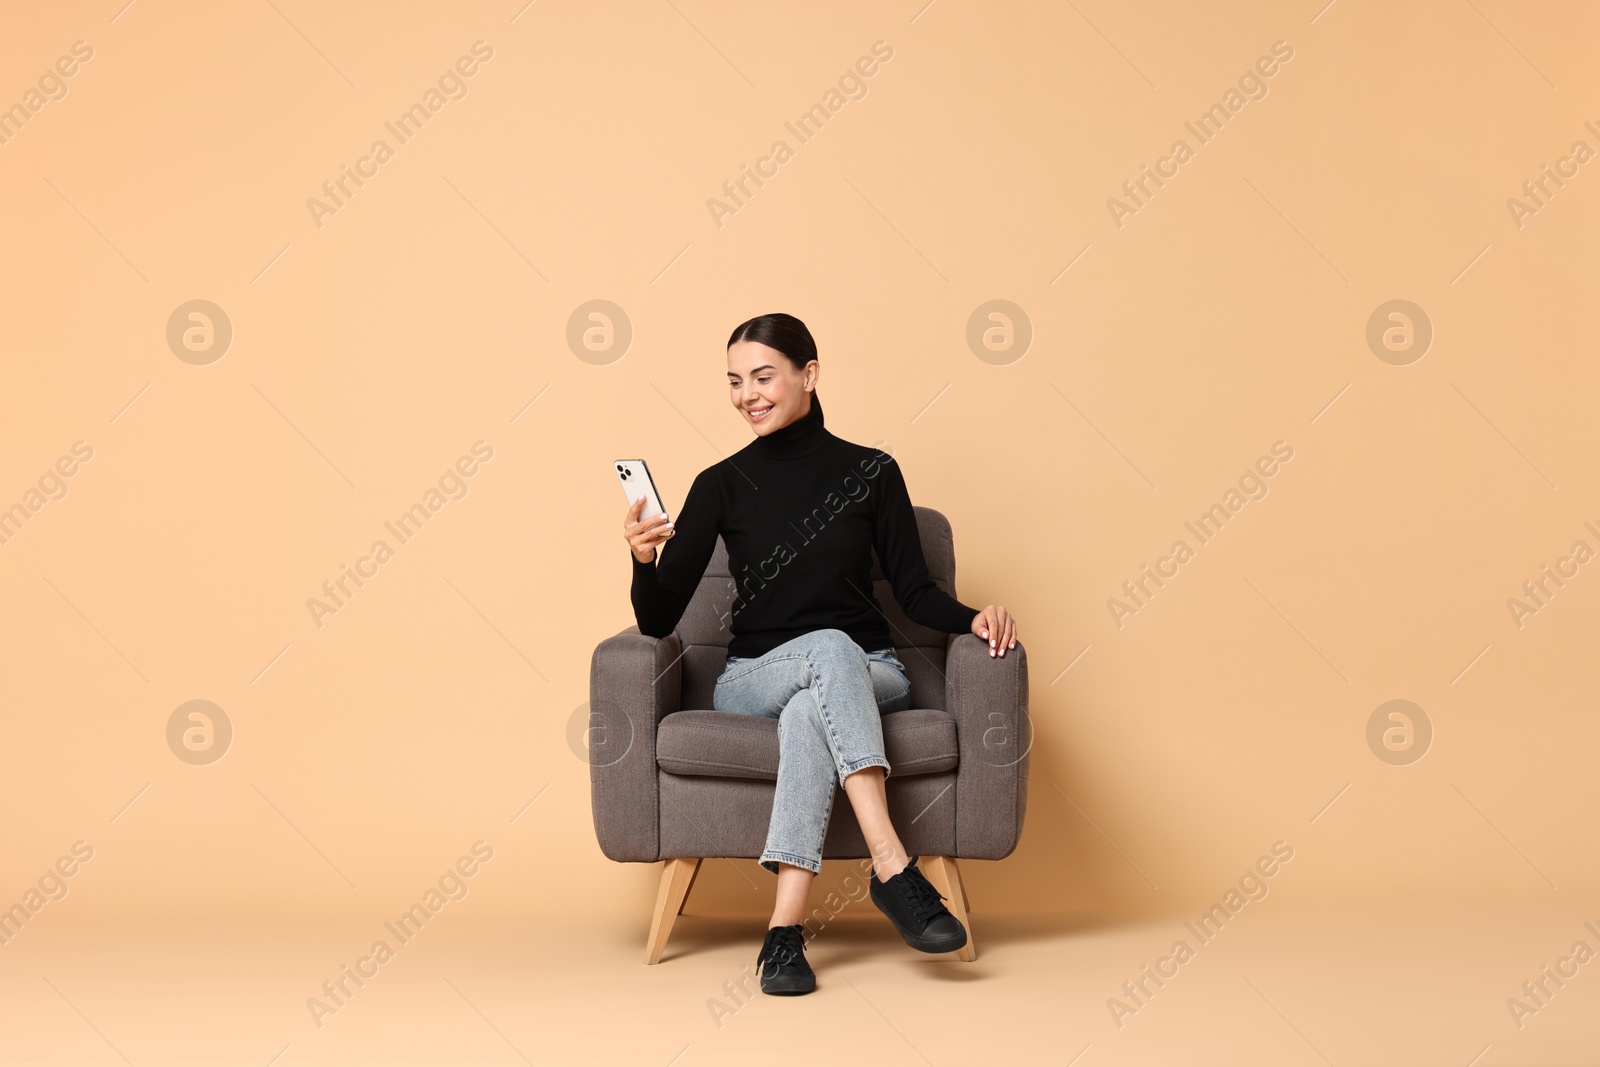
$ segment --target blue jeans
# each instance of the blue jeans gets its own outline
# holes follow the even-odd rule
[[[880,715],[909,708],[911,687],[893,647],[867,652],[841,629],[819,629],[785,642],[759,657],[730,656],[713,692],[713,709],[778,718],[779,726],[779,768],[768,837],[759,864],[776,875],[779,861],[820,873],[823,844],[836,789],[847,776],[867,766],[883,766],[886,778],[891,771],[884,750]]]

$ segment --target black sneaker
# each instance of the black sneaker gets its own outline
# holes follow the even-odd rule
[[[874,870],[870,882],[870,896],[874,903],[891,921],[910,947],[926,952],[937,953],[953,951],[961,948],[967,943],[967,934],[963,925],[942,903],[946,898],[938,892],[916,865],[918,857],[911,857],[908,866],[885,882],[879,881]]]
[[[769,928],[757,960],[761,988],[764,993],[778,995],[796,995],[810,993],[816,989],[815,974],[804,956],[805,942],[805,930],[803,923]]]

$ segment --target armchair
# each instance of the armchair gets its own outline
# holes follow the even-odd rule
[[[633,625],[599,643],[591,661],[589,757],[594,825],[602,853],[616,862],[665,862],[646,946],[646,963],[657,964],[701,864],[707,857],[759,858],[771,815],[778,763],[777,719],[712,710],[712,688],[725,667],[730,634],[721,621],[731,609],[735,590],[725,546],[719,537],[712,559],[676,630],[662,639],[645,636]],[[892,772],[885,785],[890,816],[904,844],[969,931],[960,959],[972,961],[977,955],[958,859],[1002,859],[1015,850],[1026,812],[1031,725],[1028,718],[1028,670],[1022,642],[1003,657],[989,657],[987,642],[973,634],[947,634],[915,623],[902,612],[873,552],[872,584],[912,687],[909,709],[883,715],[883,735]],[[949,521],[936,509],[914,507],[929,574],[944,591],[955,596],[953,539]],[[823,860],[864,858],[871,855],[850,805],[839,785],[824,841]]]

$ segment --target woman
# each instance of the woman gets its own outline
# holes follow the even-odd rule
[[[871,552],[874,547],[896,599],[909,617],[938,631],[975,634],[989,641],[991,657],[1015,647],[1016,625],[1004,606],[968,607],[941,591],[928,574],[909,495],[897,463],[883,452],[840,439],[825,429],[816,386],[820,371],[813,338],[800,319],[773,313],[744,322],[731,335],[727,350],[730,401],[757,435],[749,445],[695,477],[677,523],[662,515],[642,517],[643,496],[629,507],[623,529],[634,558],[631,597],[640,632],[662,638],[676,628],[722,535],[736,585],[727,665],[714,687],[714,709],[778,718],[780,759],[768,838],[759,864],[778,876],[776,904],[757,963],[765,993],[808,994],[816,979],[804,956],[804,919],[838,780],[842,785],[874,856],[870,895],[912,947],[931,952],[954,951],[966,943],[966,931],[905,851],[888,817],[884,781],[891,769],[884,753],[880,715],[908,708],[910,685],[871,587]]]

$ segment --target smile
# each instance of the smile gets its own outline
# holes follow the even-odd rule
[[[770,412],[773,409],[769,406],[758,410],[747,410],[746,413],[748,418],[753,422],[758,422],[763,420]]]

